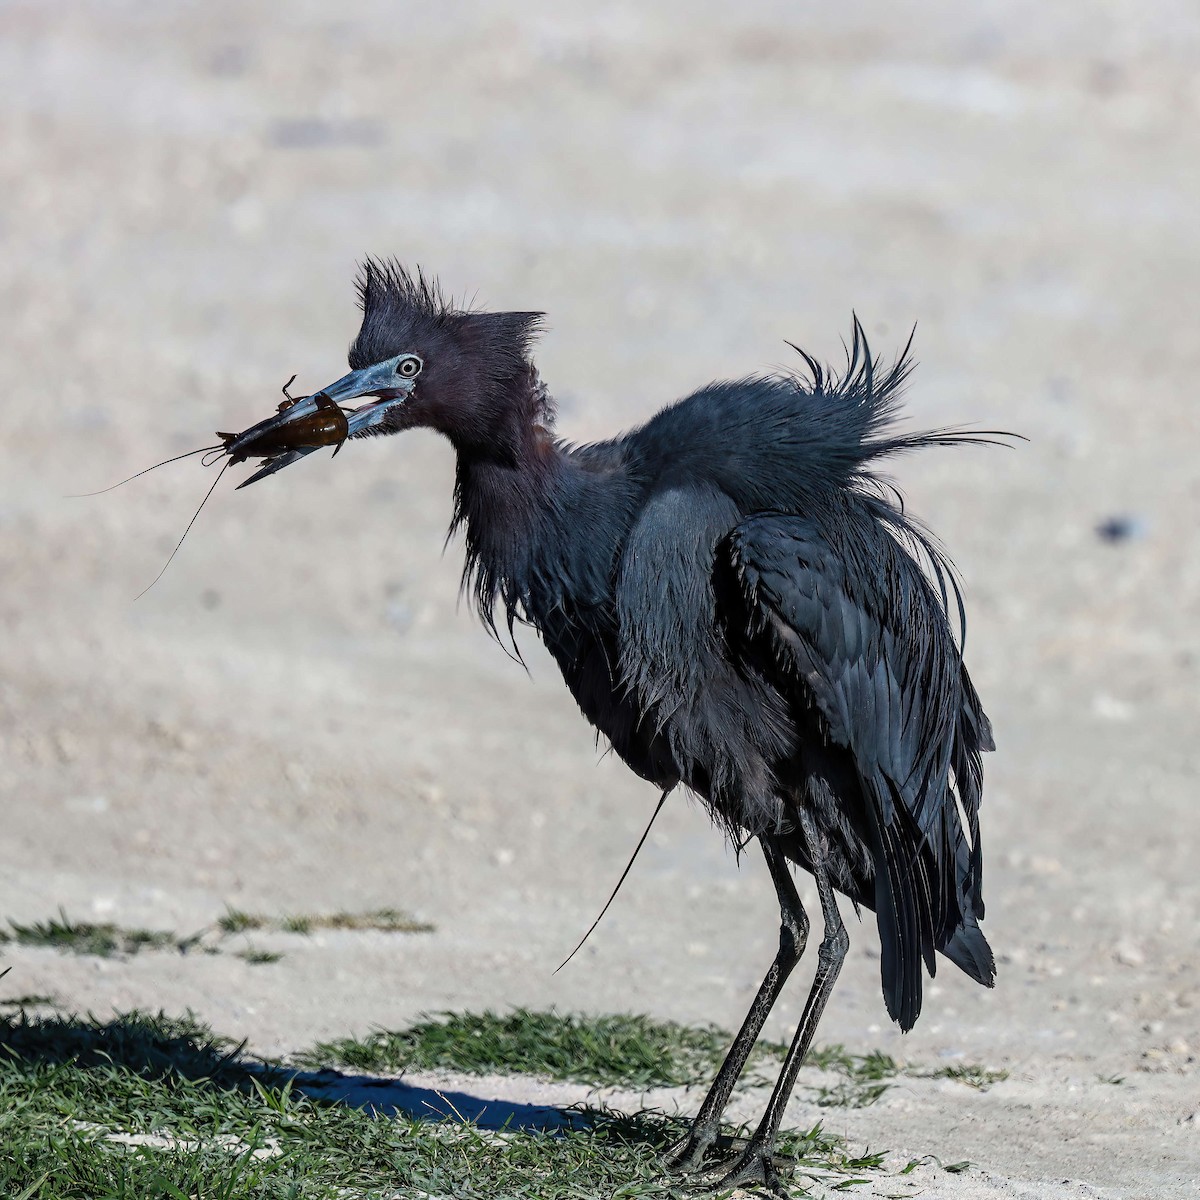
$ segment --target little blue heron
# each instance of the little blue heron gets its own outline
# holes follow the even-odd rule
[[[555,435],[553,401],[530,357],[541,313],[465,311],[443,297],[436,283],[393,262],[368,260],[358,281],[363,324],[349,351],[350,374],[263,424],[286,435],[290,423],[313,418],[314,406],[370,398],[348,416],[351,438],[429,426],[447,436],[458,454],[452,527],[465,535],[464,583],[487,626],[529,624],[540,635],[583,713],[630,769],[666,792],[681,784],[697,795],[738,847],[758,839],[782,910],[778,951],[684,1142],[672,1154],[672,1166],[683,1173],[702,1171],[718,1136],[720,1117],[775,1000],[805,949],[811,924],[791,877],[794,863],[815,879],[824,925],[813,983],[793,1041],[760,1124],[739,1153],[719,1166],[716,1186],[778,1184],[773,1149],[786,1104],[849,946],[835,892],[878,914],[885,1007],[904,1031],[922,1010],[923,967],[934,975],[938,952],[987,987],[994,983],[994,958],[982,931],[981,752],[994,748],[989,724],[960,655],[963,606],[949,563],[872,468],[881,458],[921,447],[987,440],[986,431],[901,433],[894,428],[900,392],[911,370],[908,346],[890,368],[874,359],[856,317],[844,372],[830,372],[801,350],[805,370],[711,384],[662,410],[644,425],[611,440],[574,447]],[[254,479],[294,460],[308,447],[271,458]]]

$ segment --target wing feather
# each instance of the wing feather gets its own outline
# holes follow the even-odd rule
[[[932,975],[938,949],[981,982],[991,985],[995,964],[976,922],[983,912],[978,817],[981,787],[980,751],[991,748],[990,728],[966,672],[947,615],[943,563],[935,559],[936,587],[883,520],[847,520],[825,528],[794,514],[763,513],[741,522],[717,549],[738,584],[741,626],[750,629],[777,688],[817,713],[828,740],[850,752],[864,798],[869,828],[863,832],[875,856],[875,903],[883,946],[884,988],[889,1010],[904,1028],[910,1028],[921,1008],[922,962]],[[888,507],[889,520],[904,520]]]

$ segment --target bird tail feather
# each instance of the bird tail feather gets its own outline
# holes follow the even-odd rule
[[[972,917],[963,924],[959,927],[947,945],[941,950],[946,957],[973,979],[987,987],[994,987],[996,968],[993,952],[985,936]]]

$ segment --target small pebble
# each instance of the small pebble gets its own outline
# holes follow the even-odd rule
[[[1145,961],[1145,954],[1139,947],[1132,943],[1125,942],[1118,945],[1114,952],[1114,957],[1119,964],[1132,967],[1142,966]]]
[[[1115,514],[1106,518],[1095,527],[1095,532],[1100,539],[1111,544],[1139,540],[1145,536],[1148,530],[1148,523],[1144,518],[1136,514]]]
[[[1124,722],[1132,719],[1135,711],[1131,704],[1105,693],[1098,693],[1093,697],[1092,710],[1095,715],[1104,720],[1116,722]]]

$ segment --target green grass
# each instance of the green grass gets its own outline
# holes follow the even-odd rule
[[[236,952],[236,956],[242,959],[251,965],[264,965],[277,963],[283,956],[281,952],[269,951],[255,947],[248,947],[240,951]]]
[[[684,1120],[652,1111],[628,1115],[597,1109],[575,1109],[575,1127],[549,1133],[487,1130],[471,1124],[434,1123],[405,1116],[383,1118],[338,1104],[320,1103],[302,1095],[287,1072],[245,1060],[234,1046],[193,1021],[132,1013],[103,1024],[92,1018],[35,1018],[24,1013],[0,1017],[0,1194],[13,1200],[332,1200],[338,1198],[453,1196],[459,1200],[662,1197],[675,1194],[662,1174],[662,1154],[685,1130]],[[797,1179],[824,1179],[832,1187],[845,1187],[880,1168],[879,1155],[856,1156],[819,1128],[784,1134],[779,1150],[796,1158]]]
[[[246,913],[240,910],[228,909],[217,921],[217,927],[223,934],[235,934],[264,928],[267,924],[267,918]]]
[[[169,931],[125,928],[109,923],[94,923],[71,920],[61,908],[57,917],[25,925],[9,919],[9,932],[0,928],[0,946],[11,943],[51,948],[65,952],[102,957],[129,956],[148,950],[174,950],[183,954],[197,950],[209,954],[223,953],[221,946],[212,944],[213,929],[220,937],[257,930],[268,930],[306,934],[318,929],[355,930],[377,930],[412,933],[433,931],[433,925],[417,921],[398,909],[385,908],[361,913],[340,912],[326,915],[301,915],[275,919],[229,909],[213,926],[185,938]],[[254,964],[275,963],[284,956],[279,952],[245,948],[236,955]]]
[[[22,945],[49,947],[74,953],[106,957],[137,954],[143,950],[179,946],[178,938],[172,932],[138,929],[124,929],[112,924],[100,924],[72,921],[61,908],[58,918],[26,925],[9,920],[11,934],[0,930],[0,943],[13,942]]]
[[[479,1013],[446,1013],[423,1019],[401,1031],[377,1031],[363,1038],[346,1038],[316,1046],[301,1059],[307,1064],[334,1063],[357,1070],[395,1074],[407,1070],[450,1070],[476,1074],[512,1072],[593,1085],[617,1084],[632,1087],[674,1086],[708,1082],[729,1046],[729,1035],[714,1026],[692,1027],[631,1015],[588,1017],[517,1009],[503,1016],[490,1011]]]
[[[953,1064],[930,1070],[923,1070],[899,1064],[889,1055],[874,1050],[865,1055],[851,1054],[840,1044],[811,1049],[804,1065],[843,1075],[845,1079],[830,1087],[822,1086],[815,1089],[815,1103],[821,1107],[866,1107],[876,1102],[889,1088],[896,1077],[903,1074],[913,1078],[948,1079],[982,1091],[1008,1078],[1008,1071],[989,1069],[977,1064]]]
[[[50,994],[24,994],[24,995],[0,998],[0,1007],[13,1008],[58,1007],[61,1003],[56,997]]]
[[[965,1160],[947,1164],[935,1156],[929,1155],[919,1158],[911,1159],[898,1173],[902,1176],[911,1174],[920,1167],[932,1163],[944,1171],[951,1174],[959,1174],[968,1171],[973,1164]]]
[[[474,1074],[513,1072],[595,1086],[660,1087],[707,1084],[715,1074],[730,1043],[730,1035],[714,1026],[688,1026],[632,1015],[586,1016],[517,1009],[501,1016],[495,1013],[446,1013],[425,1017],[399,1031],[377,1030],[363,1037],[349,1037],[321,1043],[295,1060],[310,1066],[333,1064],[358,1071],[383,1074],[445,1070]],[[860,1056],[837,1044],[812,1049],[803,1067],[842,1076],[832,1085],[811,1083],[802,1072],[800,1082],[818,1107],[864,1108],[876,1102],[900,1074],[924,1078],[948,1078],[982,1090],[1008,1076],[973,1064],[949,1066],[926,1072],[902,1066],[890,1056],[876,1050]],[[754,1050],[748,1072],[753,1082],[773,1082],[788,1045],[764,1040]]]
[[[230,934],[258,930],[269,930],[302,934],[310,934],[318,929],[359,931],[364,930],[378,930],[388,932],[421,933],[434,931],[434,925],[416,920],[399,909],[383,908],[360,913],[340,912],[329,914],[299,914],[275,918],[231,909],[218,919],[218,927],[223,933]]]
[[[715,1027],[690,1027],[628,1015],[587,1018],[518,1009],[508,1015],[444,1013],[399,1031],[380,1030],[361,1038],[345,1038],[318,1045],[298,1060],[312,1064],[336,1063],[356,1070],[395,1074],[407,1070],[454,1070],[470,1073],[517,1072],[595,1085],[642,1087],[699,1084],[712,1078],[728,1046],[729,1036]],[[843,1076],[834,1085],[812,1085],[813,1101],[820,1107],[862,1108],[877,1102],[900,1071],[927,1078],[947,1078],[984,1091],[1008,1074],[969,1064],[948,1065],[927,1073],[906,1070],[881,1051],[859,1056],[835,1045],[811,1050],[805,1065]],[[223,953],[207,940],[214,928],[181,940],[174,933],[71,921],[61,908],[57,919],[25,925],[10,920],[11,935],[0,931],[0,940],[100,956],[131,955],[150,949]],[[426,932],[434,928],[392,908],[364,912],[272,917],[230,909],[215,924],[219,938],[261,930],[309,934],[318,929]],[[750,1061],[750,1079],[773,1073],[788,1049],[784,1043],[761,1042]],[[234,953],[251,965],[270,965],[281,961],[283,953],[247,945]],[[0,1007],[33,1007],[42,998],[28,997],[0,1002]]]
[[[1004,1070],[992,1070],[976,1064],[956,1064],[939,1068],[930,1072],[922,1073],[922,1077],[939,1079],[944,1078],[959,1082],[981,1091],[987,1091],[993,1084],[1009,1079],[1009,1073]]]
[[[149,1080],[174,1075],[229,1084],[250,1079],[235,1042],[215,1036],[191,1016],[174,1019],[163,1015],[151,1016],[136,1011],[103,1023],[92,1017],[32,1016],[26,1013],[0,1016],[0,1070],[7,1074],[20,1066],[41,1067],[69,1065],[82,1070],[115,1067]]]
[[[855,1081],[846,1081],[831,1087],[821,1086],[815,1089],[814,1101],[818,1107],[863,1108],[874,1104],[889,1088],[890,1084],[886,1082],[866,1084]]]
[[[804,1065],[827,1071],[837,1072],[857,1081],[875,1081],[889,1078],[899,1073],[901,1069],[892,1057],[879,1051],[872,1051],[865,1055],[858,1055],[848,1052],[840,1043],[824,1047],[815,1047],[810,1050]]]
[[[865,1055],[851,1054],[841,1044],[812,1048],[804,1065],[839,1074],[845,1077],[832,1087],[820,1086],[815,1089],[815,1103],[820,1107],[863,1108],[875,1103],[888,1089],[891,1081],[902,1069],[891,1056],[878,1051],[872,1051]]]

